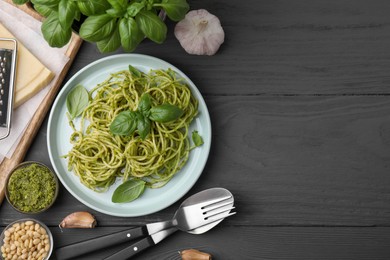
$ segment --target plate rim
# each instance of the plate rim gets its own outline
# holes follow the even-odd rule
[[[168,62],[159,58],[150,55],[130,53],[123,54],[117,54],[104,57],[87,64],[67,80],[56,97],[50,110],[47,127],[47,147],[51,164],[59,180],[71,195],[84,205],[97,211],[108,215],[122,217],[135,217],[148,215],[162,210],[170,206],[183,197],[195,184],[199,179],[203,172],[208,160],[210,154],[212,138],[212,128],[210,116],[208,108],[203,96],[197,87],[187,75],[175,66]],[[87,70],[101,63],[111,60],[121,59],[122,58],[143,58],[157,61],[180,73],[189,83],[191,91],[195,91],[199,97],[198,102],[202,103],[205,110],[201,112],[205,113],[206,127],[209,133],[208,142],[203,144],[205,148],[203,152],[205,154],[204,159],[199,167],[199,172],[197,177],[192,182],[181,189],[182,190],[181,194],[169,202],[159,207],[145,211],[141,213],[123,212],[113,212],[94,205],[93,205],[79,196],[72,188],[68,186],[57,168],[55,161],[62,158],[54,158],[51,141],[53,133],[52,126],[55,119],[53,118],[57,107],[64,104],[59,104],[61,98],[68,89],[70,84]],[[158,67],[154,68],[149,65],[150,69],[159,69]],[[129,61],[129,65],[131,65],[131,61]]]

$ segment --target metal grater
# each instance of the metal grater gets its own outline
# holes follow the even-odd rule
[[[17,46],[17,41],[14,39],[4,38],[0,38],[0,140],[4,139],[10,134],[11,124],[11,118],[12,112],[15,77],[16,64]]]

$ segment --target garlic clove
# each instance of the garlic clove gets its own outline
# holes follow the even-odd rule
[[[224,41],[225,34],[219,19],[214,15],[203,9],[194,10],[187,13],[184,19],[177,23],[175,27],[174,33],[176,37],[179,41],[181,45],[185,50],[188,54],[203,55],[214,55],[218,50],[220,46]]]
[[[95,227],[97,223],[93,215],[88,212],[82,211],[78,212],[75,212],[70,214],[64,218],[60,224],[60,228],[93,228]]]
[[[182,260],[212,260],[212,256],[210,254],[194,249],[189,249],[179,252],[181,256]]]

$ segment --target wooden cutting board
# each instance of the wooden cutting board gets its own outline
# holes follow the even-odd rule
[[[2,203],[5,193],[5,182],[9,174],[13,168],[23,161],[26,154],[41,125],[53,102],[72,63],[82,43],[82,39],[77,34],[73,33],[71,40],[64,54],[70,58],[62,70],[59,76],[54,83],[53,87],[50,90],[37,110],[22,136],[18,146],[11,158],[5,158],[0,165],[0,204]],[[16,6],[36,19],[41,21],[43,18],[28,5]],[[12,0],[4,0],[7,2],[12,3]]]

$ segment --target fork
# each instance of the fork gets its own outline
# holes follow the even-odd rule
[[[61,260],[73,258],[87,253],[138,238],[152,235],[168,228],[175,227],[174,230],[179,229],[191,233],[202,233],[212,228],[225,218],[236,213],[230,212],[233,208],[234,199],[232,194],[227,190],[223,188],[212,188],[195,194],[185,200],[180,206],[171,220],[148,224],[138,227],[80,242],[62,247],[56,250],[57,259]]]
[[[195,221],[188,223],[188,227],[193,227],[193,225],[198,225],[197,228],[190,230],[181,230],[187,232],[194,231],[190,233],[199,234],[203,233],[214,227],[213,223],[218,221],[218,223],[224,219],[237,213],[235,212],[230,212],[234,207],[229,204],[225,203],[221,205],[218,203],[215,205],[210,206],[206,205],[200,208],[203,216],[202,216],[204,221]],[[122,260],[129,259],[139,253],[150,247],[155,245],[179,229],[175,225],[174,227],[168,228],[153,234],[137,242],[132,244],[118,252],[113,254],[108,257],[104,258],[104,260]],[[195,214],[199,213],[197,209],[189,209],[186,214],[190,214],[195,212]],[[228,208],[224,207],[228,205]]]

